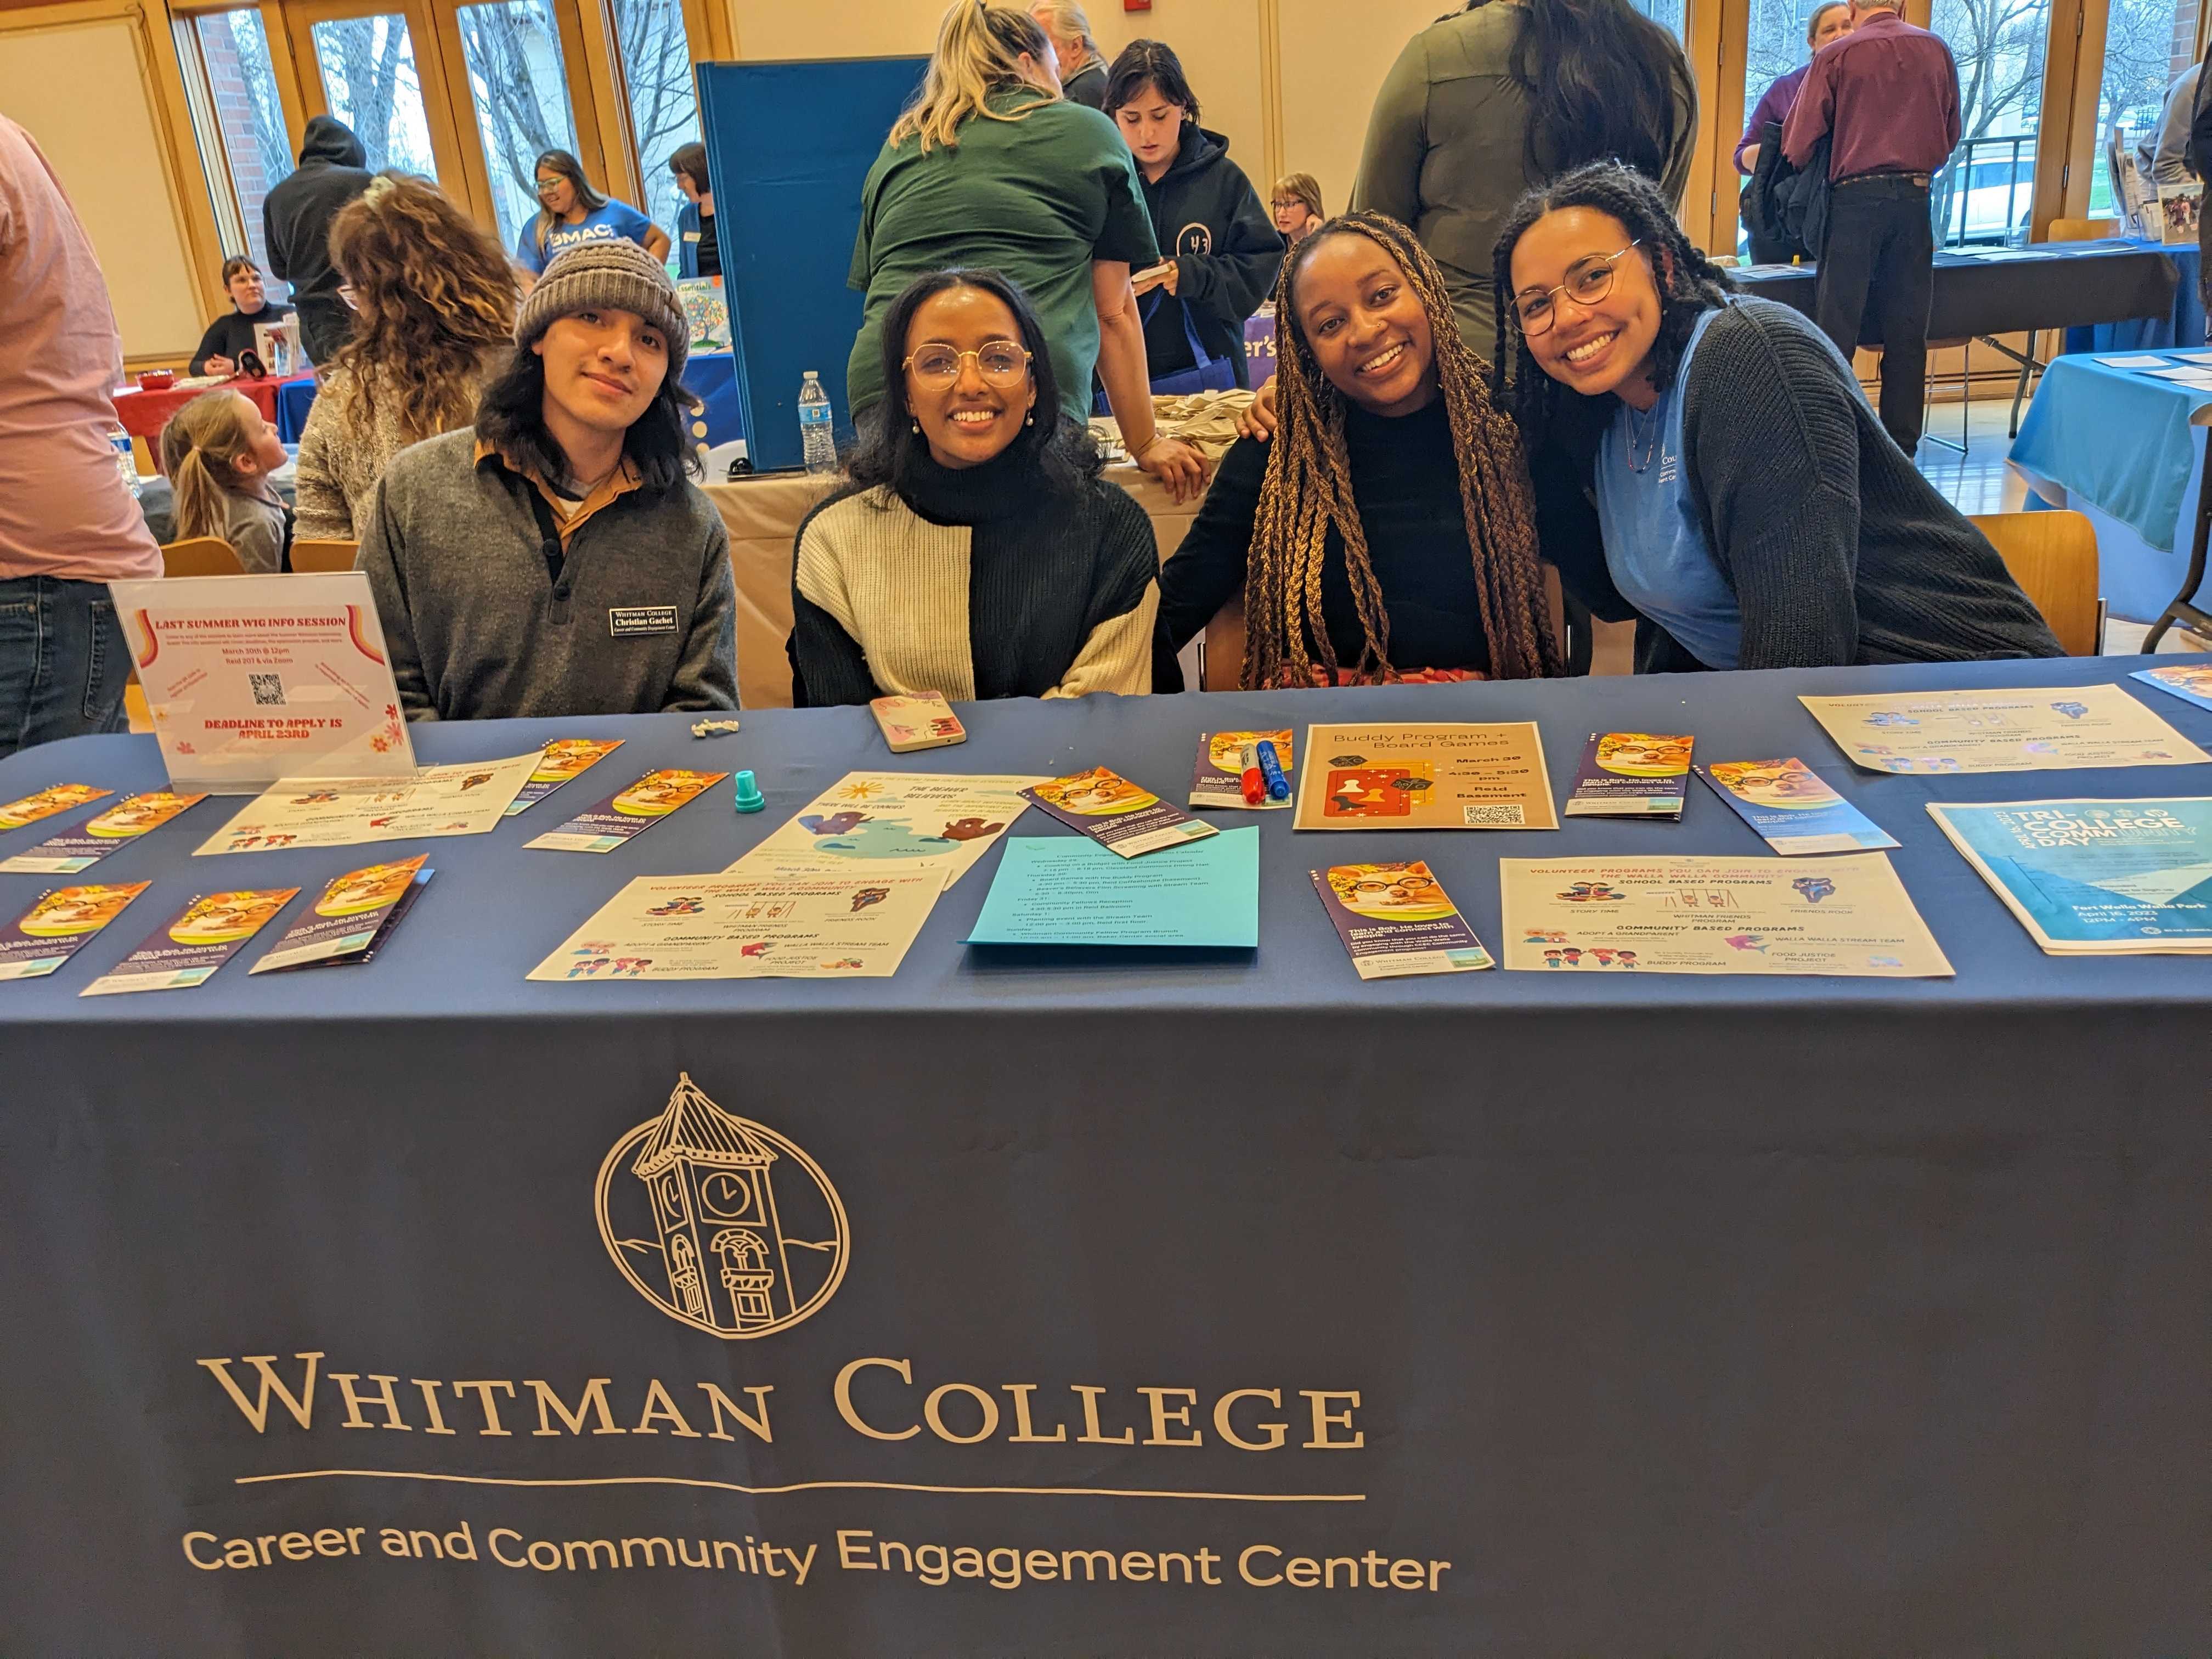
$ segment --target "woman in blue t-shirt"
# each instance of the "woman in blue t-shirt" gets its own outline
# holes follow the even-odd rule
[[[655,259],[665,261],[672,246],[669,237],[636,209],[625,203],[604,197],[591,185],[576,156],[562,149],[548,149],[537,158],[534,170],[540,213],[521,229],[515,249],[515,259],[532,275],[541,274],[555,254],[594,240],[627,240],[642,245]]]

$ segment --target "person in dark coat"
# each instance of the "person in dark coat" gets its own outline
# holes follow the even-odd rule
[[[1164,256],[1161,264],[1132,276],[1145,319],[1147,360],[1155,385],[1197,367],[1190,332],[1210,359],[1227,359],[1235,386],[1249,386],[1243,327],[1275,285],[1285,249],[1285,240],[1246,174],[1227,155],[1227,139],[1199,125],[1200,108],[1174,51],[1161,42],[1138,40],[1122,50],[1109,71],[1104,112],[1115,120],[1137,164],[1157,242]]]
[[[319,366],[331,362],[350,331],[350,313],[338,293],[343,280],[330,256],[327,234],[338,210],[365,192],[372,180],[363,145],[347,125],[325,114],[308,120],[297,168],[270,191],[264,203],[264,238],[271,276],[290,283],[300,320],[301,342],[308,358]]]

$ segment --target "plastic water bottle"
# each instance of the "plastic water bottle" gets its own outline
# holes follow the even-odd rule
[[[111,442],[115,451],[119,476],[124,485],[135,500],[139,495],[141,488],[131,434],[120,424],[110,428]]]
[[[811,475],[833,474],[837,469],[831,404],[819,380],[818,371],[805,371],[798,404],[805,470]]]

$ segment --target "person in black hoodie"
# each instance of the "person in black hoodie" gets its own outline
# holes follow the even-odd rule
[[[1181,391],[1249,386],[1243,325],[1274,288],[1285,250],[1284,240],[1243,171],[1228,158],[1226,137],[1199,126],[1200,108],[1175,52],[1164,43],[1139,40],[1125,47],[1109,70],[1104,112],[1115,119],[1137,163],[1157,241],[1166,256],[1161,264],[1132,276],[1145,316],[1146,351],[1156,391]],[[1196,375],[1192,336],[1208,358],[1226,363],[1212,374]]]
[[[309,359],[319,366],[331,362],[349,333],[351,315],[338,293],[343,280],[331,260],[328,247],[328,230],[339,210],[367,191],[372,179],[362,143],[345,124],[330,116],[316,116],[308,121],[297,168],[270,191],[264,203],[264,234],[271,275],[291,284],[301,325],[301,343]]]

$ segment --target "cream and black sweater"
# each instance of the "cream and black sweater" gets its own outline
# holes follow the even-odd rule
[[[918,452],[894,488],[879,486],[832,496],[804,520],[797,538],[791,655],[798,706],[857,705],[880,696],[936,691],[954,701],[1149,692],[1158,565],[1152,523],[1122,489],[1094,478],[1073,493],[1054,486],[1025,458],[1009,453],[972,470],[945,470]]]

